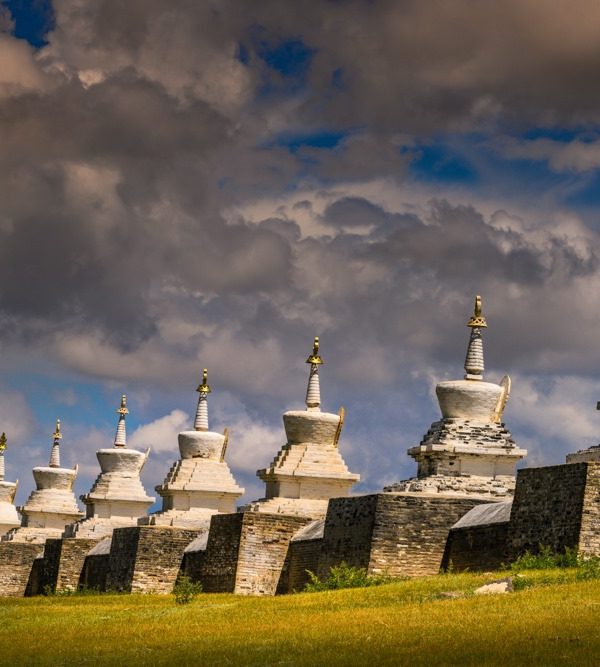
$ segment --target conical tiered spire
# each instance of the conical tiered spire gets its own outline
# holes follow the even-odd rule
[[[482,314],[482,303],[481,296],[477,295],[475,301],[474,313],[467,324],[471,331],[465,362],[464,367],[466,372],[465,379],[470,380],[483,380],[484,364],[483,343],[480,329],[488,326],[485,318]]]
[[[306,363],[310,364],[310,371],[306,397],[306,402],[307,410],[312,411],[320,411],[321,398],[320,395],[320,385],[318,371],[318,367],[324,363],[319,353],[319,337],[315,336],[314,341],[312,354],[307,358]]]
[[[0,481],[4,481],[5,473],[5,469],[4,452],[6,448],[7,440],[5,433],[3,432],[0,436]]]
[[[56,423],[56,427],[55,431],[52,436],[53,438],[53,443],[49,463],[49,467],[58,468],[60,467],[60,441],[62,438],[60,423],[60,419],[57,419]]]
[[[119,414],[119,419],[114,442],[114,447],[126,447],[126,429],[125,418],[129,411],[126,406],[126,395],[122,395],[120,408],[117,410],[117,414]]]
[[[197,391],[199,393],[199,397],[194,424],[194,429],[197,431],[208,431],[209,427],[208,420],[208,408],[207,397],[210,392],[211,394],[211,389],[207,382],[208,372],[206,368],[203,371],[202,383],[198,386]]]

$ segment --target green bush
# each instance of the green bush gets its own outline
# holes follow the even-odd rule
[[[331,567],[329,575],[322,581],[313,571],[307,570],[310,580],[305,586],[304,592],[316,592],[320,591],[373,586],[389,583],[396,579],[386,575],[368,575],[365,568],[350,566],[345,562],[341,562],[339,565]]]
[[[574,568],[576,571],[576,580],[588,580],[600,578],[600,557],[594,556],[585,556],[579,553],[576,548],[566,548],[563,553],[554,553],[549,546],[541,545],[538,552],[534,553],[527,551],[514,561],[510,567],[512,571],[533,570],[539,570],[561,568]]]
[[[182,605],[190,603],[202,590],[202,585],[198,582],[193,582],[188,575],[183,574],[179,574],[173,589],[176,604]]]
[[[535,553],[528,550],[514,561],[510,566],[512,570],[532,570],[574,567],[579,565],[580,558],[576,548],[566,548],[565,553],[556,553],[548,546],[540,545],[539,550]]]

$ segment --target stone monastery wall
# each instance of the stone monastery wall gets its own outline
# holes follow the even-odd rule
[[[507,544],[509,521],[491,524],[453,529],[449,533],[442,561],[442,570],[450,570],[454,572],[471,571],[486,571],[498,569],[504,564],[509,562],[507,554]]]
[[[204,589],[209,592],[230,592],[245,594],[273,595],[276,591],[291,539],[295,532],[311,520],[305,517],[269,514],[258,512],[244,512],[230,515],[215,515],[212,519],[202,571],[201,581]]]
[[[600,464],[588,463],[569,464],[520,470],[518,475],[508,537],[508,546],[511,556],[515,557],[527,550],[536,552],[542,544],[557,552],[562,552],[567,548],[578,549],[585,553],[600,553]]]
[[[344,561],[351,565],[366,568],[369,574],[386,574],[392,576],[413,576],[439,573],[449,528],[473,507],[487,501],[469,497],[447,497],[385,493],[353,498],[331,499],[325,523],[319,574],[326,577],[330,567]]]
[[[196,537],[198,532],[167,527],[140,526],[136,527],[115,529],[113,533],[109,562],[107,585],[108,590],[133,592],[171,593],[181,567],[185,547]]]

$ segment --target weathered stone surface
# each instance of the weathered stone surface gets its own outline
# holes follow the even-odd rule
[[[442,569],[458,572],[467,570],[474,571],[481,571],[494,570],[500,568],[502,564],[508,562],[507,541],[510,513],[512,502],[505,502],[480,505],[472,509],[451,528],[448,536],[442,561]]]
[[[366,568],[369,574],[387,574],[391,576],[413,576],[433,574],[439,571],[449,530],[454,523],[476,505],[485,502],[481,499],[469,497],[445,497],[421,494],[396,494],[382,493],[353,498],[337,498],[331,500],[325,523],[320,563],[317,574],[322,577],[327,576],[331,567],[344,561],[352,566]]]
[[[273,515],[260,512],[241,512],[236,514],[216,515],[212,517],[202,571],[202,580],[203,589],[208,592],[230,592],[248,595],[275,595],[291,538],[298,529],[311,520],[300,516]]]
[[[77,590],[80,585],[82,571],[88,551],[96,544],[96,540],[88,539],[72,539],[50,539],[46,541],[42,563],[42,571],[40,579],[39,590],[35,593],[43,593],[47,588],[56,592]]]
[[[600,555],[600,463],[574,463],[562,465],[525,469],[518,473],[508,537],[508,546],[511,556],[515,557],[527,550],[537,552],[541,545],[549,547],[555,552],[564,552],[566,548],[577,549],[582,553]]]
[[[507,547],[507,541],[509,522],[502,522],[493,524],[467,527],[450,531],[442,562],[442,570],[450,570],[454,572],[471,571],[487,571],[499,569],[504,564],[508,562]]]
[[[106,583],[108,574],[110,554],[111,538],[106,538],[97,543],[88,553],[85,560],[80,580],[81,586],[88,589],[92,589],[100,591],[107,591]]]
[[[0,596],[23,596],[27,588],[34,560],[42,554],[43,546],[38,544],[14,542],[2,542],[0,545]]]
[[[477,588],[474,592],[475,595],[479,595],[500,594],[513,592],[514,590],[512,579],[510,577],[503,579],[494,581]]]
[[[589,462],[600,463],[600,445],[596,445],[589,448],[582,450],[577,451],[576,453],[571,453],[566,456],[566,463],[576,463]]]
[[[201,582],[204,559],[208,538],[208,530],[193,540],[185,549],[181,568],[181,572],[189,577],[193,582]]]
[[[106,584],[108,590],[144,593],[171,593],[181,566],[185,547],[197,536],[197,532],[161,526],[136,526],[138,527],[118,528],[113,531],[109,562],[109,569]]]
[[[446,495],[474,495],[498,500],[513,494],[515,483],[515,465],[527,452],[516,446],[510,433],[502,423],[482,422],[471,419],[451,418],[434,422],[419,445],[407,451],[418,463],[418,476],[386,487],[385,492],[409,492],[438,493]]]
[[[308,570],[316,574],[321,556],[321,551],[325,519],[321,519],[312,522],[303,527],[294,534],[290,543],[277,588],[277,594],[291,593],[301,591],[310,579]]]

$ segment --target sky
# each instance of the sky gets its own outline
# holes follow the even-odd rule
[[[177,433],[191,427],[203,367],[209,368],[211,429],[230,428],[229,464],[248,501],[264,495],[254,471],[267,465],[285,441],[281,413],[303,407],[313,335],[321,336],[323,410],[347,410],[340,450],[350,469],[362,476],[354,492],[369,492],[414,475],[417,467],[406,455],[439,416],[434,384],[462,376],[474,295],[481,294],[489,328],[485,331],[486,379],[498,382],[506,372],[514,384],[504,418],[518,445],[530,451],[524,465],[562,464],[566,454],[598,443],[600,275],[600,5],[593,0],[552,3],[530,0],[489,3],[400,0],[308,0],[304,2],[205,0],[0,0],[0,429],[7,433],[6,479],[21,479],[16,502],[23,503],[33,486],[31,467],[48,463],[55,418],[62,419],[62,465],[80,465],[75,493],[85,494],[99,471],[94,451],[112,445],[120,396],[127,393],[129,445],[152,450],[142,478],[150,494],[178,457]]]

